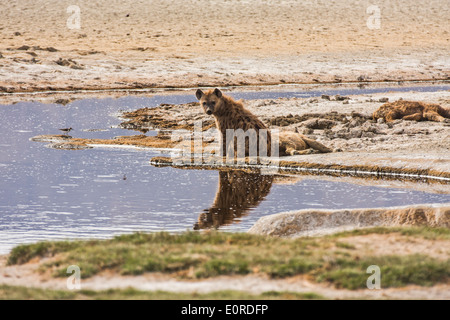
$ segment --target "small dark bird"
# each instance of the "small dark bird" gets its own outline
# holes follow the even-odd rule
[[[72,130],[71,126],[70,128],[63,128],[58,130],[62,130],[60,131],[64,132],[65,135],[69,135],[67,134]]]

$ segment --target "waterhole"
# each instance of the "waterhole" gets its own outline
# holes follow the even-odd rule
[[[246,231],[262,216],[285,211],[312,208],[332,209],[382,207],[429,203],[450,203],[450,193],[425,192],[407,188],[388,188],[383,186],[383,181],[378,181],[372,185],[357,184],[308,176],[294,179],[237,171],[197,170],[185,170],[168,167],[155,167],[149,164],[149,159],[162,153],[148,149],[122,148],[96,148],[76,151],[45,148],[44,144],[30,141],[31,137],[43,134],[62,134],[58,129],[72,127],[74,136],[84,138],[110,138],[120,135],[133,135],[137,133],[118,128],[120,121],[117,116],[121,111],[156,106],[162,103],[185,103],[195,101],[194,95],[151,96],[147,97],[128,96],[123,98],[87,99],[74,101],[66,105],[21,102],[13,105],[0,105],[0,175],[0,253],[6,253],[18,244],[53,239],[96,238],[108,238],[118,234],[136,231],[164,231],[175,232],[196,229],[215,228],[228,231]],[[325,92],[262,92],[232,93],[235,98],[264,98],[316,96]],[[344,92],[334,91],[326,94],[353,94],[348,91]]]

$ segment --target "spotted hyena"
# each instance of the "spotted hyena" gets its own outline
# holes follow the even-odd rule
[[[196,96],[204,110],[206,114],[214,116],[216,127],[220,134],[222,155],[227,155],[234,146],[234,152],[239,155],[238,149],[239,139],[243,136],[245,143],[245,156],[256,155],[253,151],[256,150],[258,156],[269,156],[278,153],[272,153],[272,136],[270,131],[264,123],[248,110],[244,106],[241,100],[237,101],[226,95],[225,96],[218,88],[204,92],[199,89],[196,92]],[[314,140],[308,138],[296,132],[282,132],[279,136],[279,149],[278,155],[282,156],[309,153],[313,150],[320,152],[331,152],[331,149]]]
[[[423,121],[427,120],[429,121],[446,122],[450,122],[450,110],[444,108],[436,104],[432,104],[416,101],[409,101],[399,100],[394,102],[385,104],[381,106],[373,113],[373,117],[375,120],[379,119],[383,119],[388,122],[398,119],[408,120]]]

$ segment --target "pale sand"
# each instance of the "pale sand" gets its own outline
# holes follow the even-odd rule
[[[450,46],[450,7],[444,1],[432,0],[420,5],[411,0],[389,1],[385,0],[375,1],[380,10],[380,29],[370,29],[367,24],[373,16],[366,11],[374,1],[288,1],[284,0],[260,1],[209,1],[205,0],[167,1],[90,1],[52,0],[44,1],[19,0],[2,3],[0,18],[0,91],[21,91],[82,88],[179,87],[281,83],[297,83],[351,81],[369,81],[425,79],[450,79],[450,61],[448,53]],[[80,9],[80,29],[69,29],[72,14],[67,12],[67,8],[75,3]],[[74,60],[65,67],[54,63],[60,58]],[[29,50],[17,50],[23,45],[29,46]],[[56,52],[46,51],[48,47],[57,48]]]

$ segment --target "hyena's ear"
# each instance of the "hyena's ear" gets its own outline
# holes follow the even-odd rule
[[[217,88],[216,88],[213,93],[219,98],[223,97],[222,96],[222,92]]]
[[[196,96],[198,100],[200,100],[204,94],[202,90],[198,89],[196,92]]]

